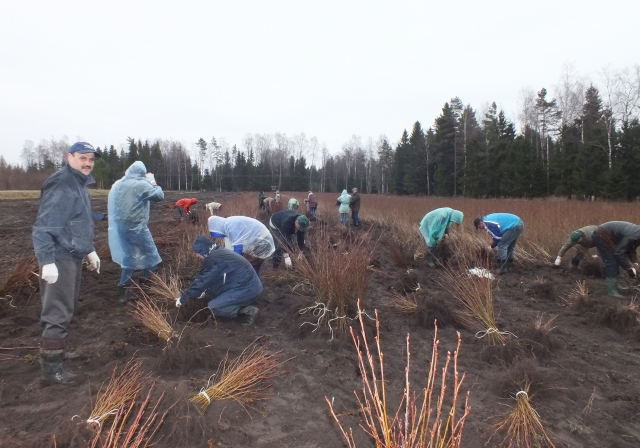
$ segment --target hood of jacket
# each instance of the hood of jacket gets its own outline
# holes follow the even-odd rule
[[[206,258],[209,254],[214,244],[210,239],[206,237],[201,235],[196,238],[193,245],[193,250],[197,253],[201,255]]]
[[[214,238],[222,238],[226,236],[225,226],[226,220],[225,218],[218,216],[211,216],[208,220],[209,231]]]
[[[141,179],[145,177],[147,170],[143,162],[139,161],[135,161],[126,171],[124,177],[132,179]]]

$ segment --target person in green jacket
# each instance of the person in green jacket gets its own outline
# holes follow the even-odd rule
[[[584,258],[584,254],[588,253],[589,249],[595,247],[591,237],[598,226],[590,225],[573,231],[567,241],[560,250],[554,263],[555,266],[560,266],[562,258],[567,251],[574,246],[576,246],[576,253],[571,262],[571,268],[574,269],[578,268],[580,261]]]
[[[452,223],[461,224],[464,216],[462,212],[448,207],[436,209],[426,214],[420,222],[419,229],[425,240],[428,250],[426,256],[428,267],[435,267],[437,262],[435,254],[438,245],[450,228]]]
[[[343,225],[349,226],[349,216],[350,204],[352,197],[348,194],[346,189],[343,189],[342,194],[338,197],[337,202],[339,204],[340,222],[345,224]]]

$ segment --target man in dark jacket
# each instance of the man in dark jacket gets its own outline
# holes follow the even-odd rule
[[[618,281],[619,267],[625,268],[630,278],[636,278],[637,273],[634,264],[637,260],[636,250],[640,243],[640,226],[629,222],[619,221],[613,221],[602,224],[593,232],[592,240],[602,259],[605,267],[605,273],[608,295],[619,298],[622,297],[618,291]]]
[[[309,221],[307,217],[292,210],[283,210],[272,215],[269,223],[269,227],[272,234],[276,248],[272,258],[274,269],[277,269],[282,261],[283,248],[290,252],[295,252],[295,243],[293,239],[294,235],[297,237],[297,245],[300,251],[304,250],[304,237],[308,227]]]
[[[262,284],[251,264],[241,255],[233,251],[214,244],[210,239],[204,236],[199,236],[194,243],[193,248],[197,255],[203,262],[198,275],[189,288],[176,301],[176,307],[181,306],[186,300],[198,298],[205,292],[209,291],[213,297],[208,304],[214,315],[229,318],[236,318],[240,315],[247,315],[247,321],[242,325],[252,325],[258,313],[258,308],[252,305],[257,299],[263,290]]]
[[[360,225],[359,213],[360,207],[360,196],[357,188],[353,188],[352,191],[350,206],[352,214],[352,218],[354,226],[357,227]]]
[[[592,236],[597,227],[594,225],[590,225],[576,230],[571,233],[569,238],[560,250],[554,263],[555,266],[560,266],[562,259],[566,252],[574,246],[576,246],[576,253],[572,260],[570,265],[572,269],[577,269],[581,260],[584,258],[584,254],[588,253],[589,249],[594,247]]]
[[[87,257],[90,267],[99,273],[100,261],[93,246],[94,232],[93,217],[87,185],[96,183],[91,174],[96,158],[100,156],[89,143],[79,142],[71,146],[67,155],[68,165],[62,168],[46,180],[41,190],[40,203],[37,219],[32,230],[34,248],[40,271],[40,291],[42,303],[41,324],[43,330],[40,348],[41,382],[52,384],[76,385],[84,382],[84,375],[72,373],[63,369],[63,360],[75,357],[73,353],[65,352],[65,342],[68,335],[68,328],[78,302],[81,280],[83,258]]]

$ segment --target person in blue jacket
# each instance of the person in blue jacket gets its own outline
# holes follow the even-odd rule
[[[211,216],[208,220],[210,235],[214,238],[224,238],[224,246],[228,249],[232,250],[241,255],[247,256],[257,274],[264,260],[272,256],[275,251],[275,244],[271,233],[264,224],[257,220],[246,216],[233,216],[226,218],[218,216]]]
[[[157,186],[153,174],[147,172],[145,165],[140,161],[136,161],[127,169],[123,178],[115,182],[110,191],[108,198],[108,217],[109,225],[108,234],[111,256],[114,262],[120,264],[122,270],[118,291],[119,300],[123,303],[131,299],[129,287],[135,271],[143,270],[142,279],[146,279],[155,271],[158,264],[162,261],[148,227],[150,208],[150,202],[157,202],[165,198],[162,188]]]
[[[199,298],[207,290],[213,297],[207,304],[215,316],[230,318],[246,315],[247,319],[242,325],[252,325],[259,311],[253,304],[263,290],[263,285],[248,260],[237,253],[215,244],[208,237],[200,236],[194,241],[193,248],[197,257],[204,261],[197,276],[188,289],[184,291],[180,298],[175,299],[178,308],[188,300]]]
[[[419,229],[426,242],[428,250],[426,256],[428,267],[435,267],[437,262],[436,257],[437,246],[448,232],[453,223],[460,225],[464,217],[463,212],[446,207],[442,207],[431,211],[424,216],[419,225]]]
[[[497,273],[502,274],[508,272],[513,268],[514,254],[517,241],[524,229],[523,221],[517,216],[509,213],[494,213],[481,217],[474,218],[474,225],[476,229],[484,229],[491,235],[492,239],[491,249],[497,247],[498,251],[497,256]]]

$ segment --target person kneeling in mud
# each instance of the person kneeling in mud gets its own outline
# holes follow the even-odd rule
[[[181,297],[176,299],[176,307],[179,307],[188,300],[200,298],[207,290],[213,297],[208,304],[215,317],[236,318],[246,314],[247,318],[243,325],[252,325],[258,313],[258,308],[252,305],[263,291],[262,283],[249,261],[237,253],[215,244],[208,237],[200,236],[194,241],[193,248],[197,257],[203,260],[199,273],[188,289],[184,291]]]

